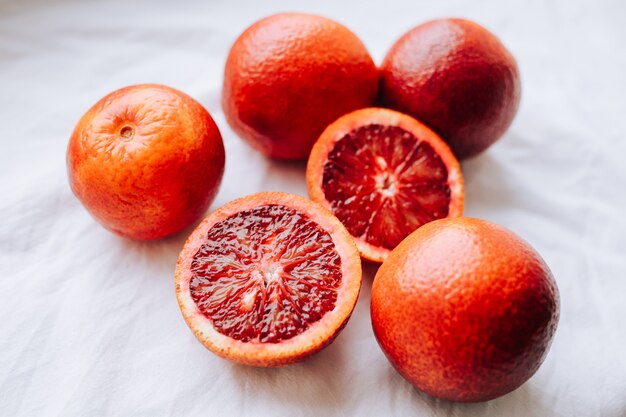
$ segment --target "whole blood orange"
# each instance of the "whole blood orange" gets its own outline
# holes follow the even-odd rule
[[[179,256],[175,277],[175,286],[179,305],[187,323],[199,340],[214,353],[236,362],[259,366],[279,366],[299,361],[318,351],[330,343],[347,322],[357,301],[361,282],[361,268],[358,252],[350,235],[332,214],[317,204],[305,198],[284,193],[273,192],[256,194],[238,199],[211,213],[190,236]]]
[[[467,158],[480,153],[502,136],[511,123],[517,111],[520,99],[520,82],[518,68],[514,58],[496,36],[478,24],[465,19],[441,19],[422,24],[409,31],[396,42],[388,53],[381,67],[381,95],[384,105],[412,115],[430,126],[446,140],[458,158]]]
[[[372,290],[371,311],[373,329],[380,345],[393,366],[412,384],[431,395],[447,400],[469,402],[489,400],[505,394],[517,388],[535,373],[545,358],[557,325],[559,314],[559,299],[557,286],[549,269],[537,252],[516,235],[502,227],[483,220],[468,218],[436,220],[422,227],[408,237],[392,252],[375,277]]]
[[[307,183],[311,198],[331,210],[346,227],[355,239],[361,255],[368,260],[382,262],[393,248],[418,227],[435,219],[460,216],[463,212],[464,194],[462,174],[458,162],[444,141],[435,133],[412,117],[387,109],[369,108],[355,111],[342,117],[329,126],[323,133],[312,149],[307,168]]]
[[[196,101],[184,93],[165,86],[148,84],[122,88],[101,99],[80,119],[71,137],[67,152],[67,167],[72,190],[94,218],[106,228],[122,236],[137,239],[156,239],[175,233],[188,226],[204,214],[217,192],[223,175],[225,159],[223,143],[218,129],[208,112]]]
[[[378,70],[362,42],[348,29],[335,21],[315,15],[296,13],[284,13],[268,17],[257,22],[242,33],[231,48],[225,67],[222,95],[222,104],[225,115],[232,128],[245,140],[266,155],[277,158],[290,159],[305,159],[308,155],[312,145],[326,126],[340,116],[353,110],[373,105],[376,98],[378,86]]]

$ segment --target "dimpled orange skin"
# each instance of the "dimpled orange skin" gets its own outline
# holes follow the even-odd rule
[[[144,240],[157,239],[177,232],[188,226],[204,214],[218,191],[224,170],[225,158],[223,143],[218,129],[210,115],[198,102],[181,92],[162,85],[147,84],[122,88],[106,96],[93,106],[80,120],[71,137],[67,151],[67,168],[72,191],[97,221],[109,230],[123,237]]]
[[[386,56],[381,67],[381,101],[386,106],[409,114],[431,127],[445,139],[459,159],[469,158],[485,150],[501,137],[511,124],[519,106],[521,90],[518,67],[514,58],[496,36],[475,22],[462,19],[441,19],[425,23],[409,31],[396,42]]]
[[[327,125],[345,113],[375,104],[378,87],[378,70],[362,42],[347,28],[336,22],[320,16],[296,13],[284,13],[268,17],[257,22],[242,33],[231,48],[225,67],[222,97],[222,106],[228,122],[237,133],[250,144],[267,156],[283,159],[301,160],[306,159],[313,144]]]
[[[377,340],[389,360],[402,376],[418,388],[431,395],[446,400],[465,402],[486,401],[503,395],[517,388],[535,373],[545,358],[557,326],[559,315],[559,298],[557,286],[548,267],[541,258],[527,243],[505,228],[483,220],[469,218],[440,219],[423,226],[404,240],[391,254],[379,270],[373,283],[371,307],[372,323]]]

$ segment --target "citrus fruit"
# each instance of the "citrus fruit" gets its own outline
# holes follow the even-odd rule
[[[329,344],[348,321],[357,300],[361,282],[361,267],[357,250],[352,239],[340,222],[329,212],[310,200],[286,193],[265,192],[238,199],[211,213],[190,236],[179,256],[175,276],[175,285],[178,302],[186,322],[200,341],[217,355],[239,363],[258,366],[278,366],[300,361]]]
[[[195,100],[181,92],[162,85],[146,84],[123,88],[109,94],[96,103],[79,121],[71,137],[67,151],[67,167],[72,191],[97,221],[112,232],[125,237],[144,240],[160,238],[177,232],[194,222],[204,214],[218,190],[223,175],[225,159],[223,143],[218,129],[208,112]]]
[[[461,159],[473,156],[483,151],[500,138],[510,125],[517,111],[520,99],[520,82],[518,68],[514,58],[496,36],[475,22],[462,19],[439,19],[417,26],[401,37],[388,52],[381,67],[381,98],[385,106],[407,113],[422,121],[441,135],[448,143],[457,157]]]
[[[531,246],[509,230],[487,221],[469,218],[440,219],[423,226],[408,237],[392,252],[376,274],[372,287],[371,315],[374,332],[381,347],[389,360],[402,376],[418,388],[436,397],[452,401],[471,402],[490,400],[516,389],[535,373],[545,358],[557,326],[559,314],[559,298],[557,286],[547,265]]]
[[[369,108],[355,111],[342,117],[326,128],[312,149],[307,168],[307,184],[311,198],[331,210],[346,227],[355,239],[361,255],[366,259],[381,263],[391,250],[413,231],[425,223],[440,218],[461,216],[463,211],[464,193],[462,174],[458,162],[444,141],[426,126],[409,116],[387,109]]]
[[[225,67],[222,95],[222,105],[226,118],[236,133],[267,156],[284,159],[306,159],[313,144],[325,127],[338,117],[355,109],[370,106],[375,102],[378,88],[378,71],[366,48],[353,32],[335,21],[316,15],[297,13],[282,13],[265,18],[255,23],[241,34],[230,50]]]

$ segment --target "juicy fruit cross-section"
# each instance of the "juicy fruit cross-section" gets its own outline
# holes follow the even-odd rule
[[[464,200],[463,178],[459,164],[447,145],[439,136],[417,120],[395,111],[381,108],[370,108],[356,111],[342,117],[327,128],[316,143],[311,153],[307,168],[307,182],[311,198],[331,210],[347,228],[355,239],[361,255],[366,259],[377,262],[383,262],[390,252],[407,236],[422,225],[439,218],[462,216]]]
[[[353,240],[340,222],[328,211],[312,201],[295,195],[274,192],[256,194],[238,199],[215,211],[205,219],[189,237],[179,257],[176,270],[176,295],[186,321],[198,339],[208,348],[220,356],[241,363],[259,366],[278,366],[300,361],[316,352],[331,342],[346,323],[355,305],[361,286],[361,268],[359,255]]]

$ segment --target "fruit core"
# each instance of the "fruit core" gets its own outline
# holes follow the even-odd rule
[[[418,227],[432,220],[448,217],[451,195],[446,166],[430,144],[418,138],[412,133],[400,127],[380,124],[368,124],[353,129],[337,141],[329,154],[323,169],[322,189],[335,214],[352,235],[373,245],[391,249]]]
[[[192,259],[190,290],[192,297],[202,314],[210,320],[217,331],[227,336],[243,342],[277,343],[291,338],[303,332],[335,307],[338,292],[341,282],[341,260],[331,236],[305,214],[287,206],[270,204],[242,211],[216,223],[207,232],[206,239]]]

